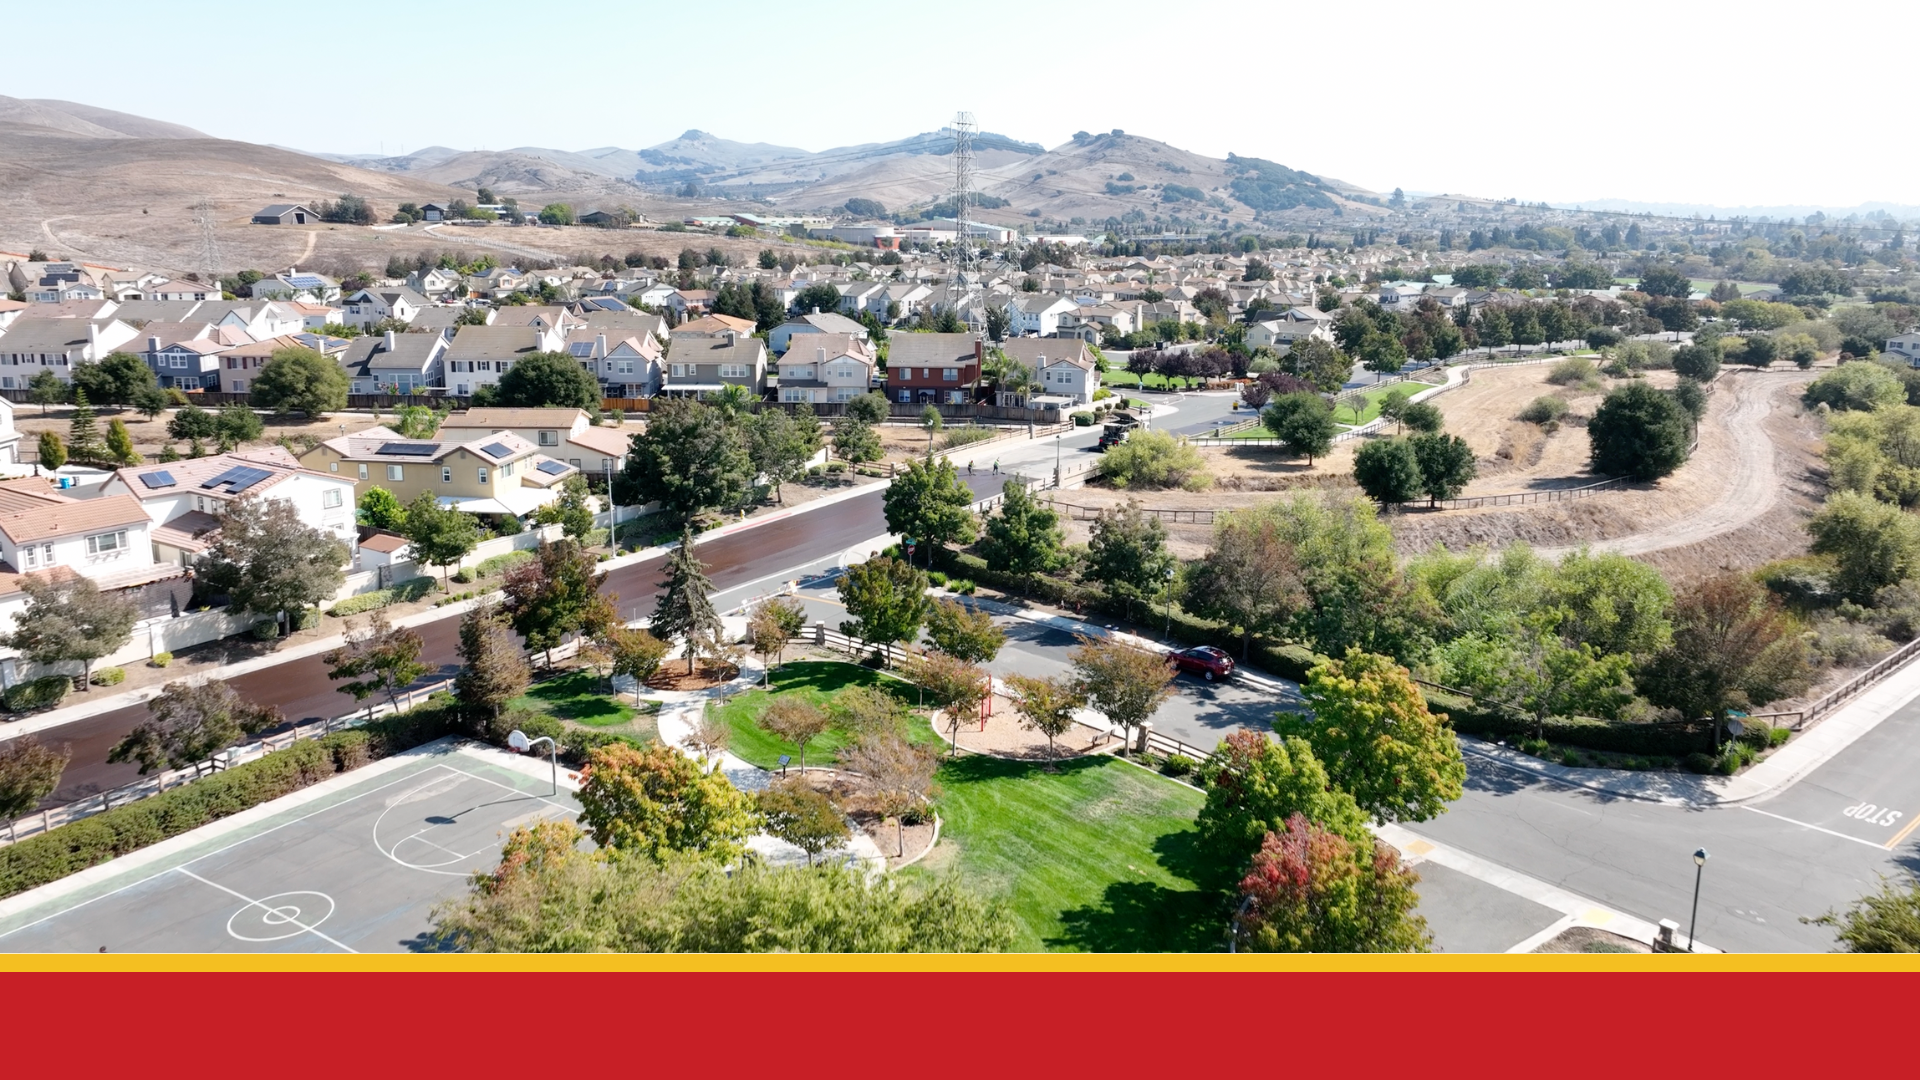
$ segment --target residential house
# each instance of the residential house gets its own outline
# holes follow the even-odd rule
[[[304,348],[327,354],[324,348],[316,348],[309,341],[314,335],[282,336],[238,345],[218,353],[215,358],[219,366],[218,382],[204,382],[202,388],[244,394],[276,352],[286,349]]]
[[[0,466],[14,465],[19,463],[18,445],[21,436],[14,424],[14,406],[10,400],[0,396]]]
[[[979,377],[985,347],[977,336],[970,333],[919,334],[905,333],[890,337],[887,371],[888,395],[898,403],[964,404],[971,400],[971,389]]]
[[[1920,366],[1920,332],[1912,332],[1887,339],[1885,351],[1889,358],[1903,360],[1915,366]]]
[[[286,271],[266,276],[250,285],[250,295],[257,299],[281,299],[314,302],[328,302],[340,299],[341,291],[338,282],[321,274],[299,271],[294,267]]]
[[[1091,404],[1100,387],[1100,378],[1094,357],[1084,341],[1067,338],[1021,338],[1004,341],[1000,346],[1004,355],[1023,364],[1033,373],[1034,387],[1022,401],[1003,400],[1002,404],[1034,405],[1061,404],[1070,406]]]
[[[916,282],[896,282],[886,285],[885,302],[874,314],[883,319],[904,319],[916,317],[934,295],[933,290],[926,285]]]
[[[410,333],[432,332],[451,339],[460,325],[491,325],[497,310],[489,306],[471,308],[443,305],[435,305],[421,311],[410,321],[408,329]],[[477,324],[460,322],[461,315],[476,311],[481,321]]]
[[[449,349],[449,340],[441,334],[403,334],[390,331],[354,339],[339,360],[348,373],[351,394],[384,393],[410,394],[421,388],[440,388],[444,386],[444,358]]]
[[[832,334],[851,335],[863,341],[867,340],[869,335],[866,327],[858,321],[834,312],[823,313],[816,311],[810,314],[798,316],[774,327],[769,333],[769,345],[774,354],[783,354],[789,350],[794,335],[818,334]]]
[[[456,271],[434,267],[423,269],[417,269],[408,275],[405,281],[405,286],[421,295],[434,299],[440,299],[450,293],[461,284],[461,275]]]
[[[275,204],[264,207],[252,216],[251,223],[268,225],[287,224],[303,225],[320,222],[320,216],[301,204]]]
[[[519,358],[535,352],[564,351],[564,336],[554,331],[531,326],[492,326],[460,326],[442,357],[446,366],[445,384],[454,395],[469,396],[480,386],[495,385]],[[437,335],[404,335],[429,337]]]
[[[61,494],[42,478],[24,478],[0,483],[0,557],[5,563],[1,575],[65,570],[96,581],[103,587],[129,587],[176,575],[175,571],[154,572],[149,519],[138,499],[123,493],[78,500]],[[0,580],[0,594],[17,592],[17,579]]]
[[[504,431],[535,445],[541,452],[584,471],[600,474],[619,469],[630,447],[630,437],[619,429],[594,425],[583,410],[552,408],[476,408],[451,415],[441,426],[440,435],[471,442],[492,431]]]
[[[409,324],[430,304],[426,297],[410,289],[402,287],[388,287],[362,290],[345,299],[342,309],[342,318],[345,325],[370,332],[377,323],[391,318]]]
[[[667,357],[668,376],[660,392],[669,395],[691,395],[703,397],[728,385],[745,386],[755,400],[764,396],[766,386],[767,354],[765,341],[757,338],[727,332],[715,337],[689,337],[676,333],[670,341]]]
[[[1246,331],[1245,342],[1247,348],[1270,347],[1284,355],[1295,342],[1311,338],[1333,343],[1334,337],[1328,325],[1316,322],[1276,319],[1251,324]]]
[[[48,262],[38,265],[38,271],[28,271],[26,283],[16,286],[27,302],[50,304],[71,301],[95,301],[111,299],[95,279],[91,269],[69,262]],[[35,264],[15,264],[30,267]]]
[[[152,562],[160,564],[192,565],[216,538],[220,508],[240,498],[279,499],[292,505],[303,524],[339,538],[348,547],[347,565],[353,565],[357,544],[355,483],[348,477],[303,468],[292,455],[276,446],[162,464],[119,469],[101,487],[100,498],[130,497],[139,503],[151,525]]]
[[[341,325],[344,317],[342,309],[331,304],[302,302],[287,302],[284,306],[298,315],[305,331],[317,332],[330,325]]]
[[[98,361],[135,336],[135,329],[115,319],[97,320],[33,317],[18,317],[0,335],[0,389],[23,389],[35,374],[43,370],[53,371],[63,382],[71,382],[71,366],[82,361]]]
[[[718,314],[709,314],[685,322],[674,328],[673,334],[691,337],[717,337],[730,333],[740,336],[753,335],[756,325],[754,320]]]
[[[220,389],[221,355],[224,351],[254,340],[242,329],[231,326],[218,326],[200,319],[181,323],[149,323],[141,330],[146,345],[139,354],[155,374],[160,387],[185,390]]]
[[[708,289],[677,289],[666,299],[667,306],[672,307],[681,319],[709,311],[715,299],[715,291]]]
[[[354,505],[372,487],[385,488],[405,503],[426,492],[434,495],[440,504],[478,515],[523,517],[555,500],[560,483],[580,470],[540,452],[534,444],[505,430],[477,434],[471,430],[444,432],[432,440],[409,440],[386,428],[376,427],[325,441],[298,457],[305,468],[355,481]]]
[[[840,310],[842,314],[856,318],[862,311],[871,310],[876,299],[880,306],[880,314],[884,315],[887,287],[885,283],[869,281],[844,282],[837,286],[840,296]]]
[[[653,396],[659,390],[664,350],[649,333],[610,334],[599,328],[576,329],[568,336],[567,351],[599,380],[603,396],[626,398],[645,398]]]
[[[170,281],[156,284],[146,289],[145,299],[163,301],[217,301],[223,299],[222,291],[218,284],[206,284],[188,281]]]
[[[12,322],[28,311],[30,305],[23,301],[0,298],[0,331],[4,331]]]
[[[797,345],[782,357],[778,366],[778,401],[811,404],[842,402],[874,390],[875,359],[866,342],[850,334],[816,334],[799,337]]]
[[[1009,319],[1010,332],[1019,336],[1051,337],[1058,331],[1062,315],[1077,312],[1078,305],[1063,296],[1039,294],[1020,294],[1004,303],[1004,309]]]
[[[552,305],[516,305],[498,309],[490,325],[498,327],[530,327],[553,332],[563,335],[580,324],[579,319],[562,306]]]
[[[450,211],[447,206],[435,203],[426,203],[419,207],[423,220],[430,222],[438,222],[450,219]]]

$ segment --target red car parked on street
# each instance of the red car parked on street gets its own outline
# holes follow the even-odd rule
[[[1223,680],[1232,676],[1235,664],[1230,656],[1222,650],[1211,646],[1198,646],[1189,649],[1171,652],[1168,657],[1181,672],[1199,675],[1207,681]]]

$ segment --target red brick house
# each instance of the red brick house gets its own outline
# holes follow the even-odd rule
[[[972,333],[896,333],[889,337],[887,369],[887,396],[895,403],[965,404],[971,402],[984,356],[984,344]]]

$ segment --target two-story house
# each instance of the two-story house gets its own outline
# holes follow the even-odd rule
[[[730,332],[740,336],[749,336],[753,334],[756,326],[754,320],[718,314],[709,314],[687,321],[674,328],[674,335],[716,337]]]
[[[311,349],[326,355],[325,341],[338,339],[318,339],[313,335],[292,336],[286,335],[235,346],[219,353],[214,357],[219,366],[217,384],[211,381],[204,383],[203,388],[235,393],[245,393],[276,352],[288,349]]]
[[[155,374],[160,387],[185,390],[220,389],[221,353],[252,340],[245,331],[231,326],[221,327],[200,320],[183,323],[149,323],[143,330],[145,347],[140,354]]]
[[[99,361],[136,335],[134,328],[114,319],[98,320],[23,316],[13,320],[0,335],[0,389],[23,389],[35,374],[42,370],[52,371],[64,382],[71,382],[72,366],[82,361]]]
[[[768,337],[769,347],[775,355],[782,355],[792,348],[794,337],[817,334],[850,335],[864,342],[870,337],[867,328],[856,320],[835,312],[816,312],[790,319],[772,328]]]
[[[1008,399],[1008,395],[1001,393],[1000,405],[1030,405],[1033,399],[1064,399],[1064,404],[1089,405],[1101,385],[1095,359],[1084,341],[1071,338],[1018,338],[1003,342],[1000,347],[1004,355],[1025,365],[1033,374],[1033,388],[1018,401]]]
[[[448,338],[436,333],[398,333],[390,330],[380,335],[364,336],[353,340],[338,360],[348,373],[351,394],[384,393],[410,394],[417,388],[437,388],[443,386],[444,358],[450,347]]]
[[[560,483],[580,470],[541,452],[535,445],[507,431],[490,432],[469,439],[470,429],[425,440],[409,440],[386,428],[376,427],[323,442],[298,457],[306,468],[355,481],[354,504],[373,487],[386,488],[404,503],[430,492],[440,504],[482,516],[522,518],[557,498]]]
[[[568,337],[567,349],[600,383],[603,396],[627,398],[646,398],[654,395],[661,385],[661,366],[665,351],[649,333],[612,334],[596,328],[575,329]]]
[[[586,412],[578,409],[546,408],[476,408],[448,416],[439,433],[447,438],[472,442],[493,431],[505,431],[537,447],[541,452],[583,471],[598,474],[620,469],[630,446],[630,437],[618,429],[594,425]]]
[[[971,401],[972,389],[980,374],[984,348],[979,338],[970,333],[903,333],[890,336],[887,369],[887,393],[897,403],[965,404]]]
[[[778,367],[778,399],[782,402],[807,403],[813,404],[843,402],[872,390],[876,361],[864,341],[848,334],[814,334],[800,337],[797,345],[781,358]]]
[[[456,271],[434,267],[423,269],[417,269],[406,277],[405,283],[408,288],[421,295],[438,300],[450,293],[461,283],[461,275]]]
[[[342,319],[345,325],[370,332],[374,325],[388,319],[394,319],[409,324],[430,304],[426,297],[410,289],[401,287],[361,290],[346,298],[342,304]]]
[[[1335,339],[1325,323],[1279,319],[1255,323],[1247,328],[1245,342],[1248,348],[1270,347],[1284,355],[1296,342],[1308,339],[1316,339],[1331,342]]]
[[[65,569],[108,586],[122,587],[155,580],[149,532],[151,522],[138,500],[129,495],[103,493],[97,498],[73,499],[58,493],[42,478],[24,478],[0,483],[0,557],[15,574]]]
[[[1009,320],[1009,329],[1014,335],[1048,337],[1054,335],[1059,328],[1061,316],[1077,311],[1078,305],[1064,296],[1022,293],[1010,299],[1003,305]]]
[[[517,360],[531,353],[561,351],[565,349],[565,338],[556,331],[530,326],[490,326],[460,326],[442,356],[446,367],[445,383],[452,394],[469,397],[480,386],[495,385]],[[438,335],[405,335],[427,337]]]
[[[763,339],[738,335],[730,331],[714,337],[686,336],[676,333],[670,341],[666,360],[667,378],[660,392],[668,395],[704,397],[729,385],[743,385],[756,400],[765,395],[768,350]]]
[[[263,277],[251,285],[249,295],[257,299],[329,302],[340,299],[341,293],[339,283],[324,275],[299,271],[297,267]]]
[[[1885,351],[1889,359],[1898,359],[1920,367],[1920,332],[1910,332],[1886,340]]]
[[[840,294],[840,310],[842,314],[856,318],[861,312],[869,310],[876,297],[879,301],[882,313],[884,313],[887,288],[886,283],[870,281],[845,282],[838,286]]]
[[[303,524],[339,538],[350,552],[346,565],[353,565],[357,542],[354,483],[347,477],[305,469],[285,450],[271,447],[119,470],[102,485],[100,498],[130,498],[137,501],[149,521],[153,563],[193,565],[217,537],[220,507],[242,498],[279,499],[291,504]]]

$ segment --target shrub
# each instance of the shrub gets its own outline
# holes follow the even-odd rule
[[[1537,757],[1544,757],[1550,750],[1550,744],[1544,739],[1529,738],[1522,740],[1517,747],[1524,753]]]
[[[6,690],[4,700],[8,711],[18,713],[55,707],[60,704],[72,689],[73,683],[71,677],[63,675],[50,675],[18,683]]]
[[[1567,386],[1576,385],[1592,389],[1599,385],[1599,373],[1592,359],[1584,356],[1573,356],[1554,364],[1547,377],[1547,381],[1555,385]]]
[[[463,568],[451,575],[451,581],[460,584],[467,584],[472,583],[475,579],[472,571],[466,568]]]
[[[837,474],[846,472],[849,466],[847,462],[835,460],[825,464],[826,471],[830,474]]]
[[[1205,489],[1211,482],[1204,460],[1197,450],[1164,431],[1135,432],[1125,441],[1108,449],[1102,464],[1102,476],[1115,488],[1181,488],[1194,491]]]
[[[161,651],[153,654],[149,662],[156,668],[165,668],[170,664],[174,657],[170,651]]]
[[[1575,750],[1569,748],[1562,751],[1560,763],[1566,767],[1580,767],[1583,762],[1581,755]]]
[[[1090,427],[1093,423],[1093,415],[1087,412],[1076,412],[1071,414],[1071,418],[1074,425],[1078,427]]]
[[[467,581],[501,575],[518,566],[539,558],[535,550],[516,550],[483,559],[474,569],[474,577],[469,577]]]
[[[336,771],[349,771],[367,763],[372,759],[369,734],[365,731],[356,729],[332,733],[319,740],[319,745],[326,749],[332,757]]]
[[[125,670],[120,667],[105,667],[94,671],[90,680],[94,686],[113,686],[122,683],[125,679]]]
[[[1715,768],[1715,759],[1707,753],[1697,751],[1686,754],[1682,761],[1683,767],[1689,772],[1703,775],[1713,772]]]
[[[1769,746],[1778,747],[1787,743],[1793,734],[1792,729],[1783,726],[1769,729]]]
[[[972,580],[963,580],[953,585],[953,590],[962,595],[972,596],[976,591],[977,587]]]
[[[933,586],[939,587],[943,587],[947,585],[949,578],[944,572],[935,570],[930,572],[928,576],[929,583]]]
[[[1856,361],[1843,364],[1814,380],[1803,393],[1803,400],[1810,406],[1825,404],[1835,411],[1846,410],[1866,411],[1900,404],[1906,401],[1906,388],[1897,376],[1879,364],[1863,361]]]
[[[277,640],[280,636],[280,628],[277,620],[268,619],[256,622],[251,629],[251,634],[256,640],[265,641]]]
[[[1557,395],[1545,395],[1535,399],[1521,411],[1518,417],[1521,421],[1538,424],[1545,424],[1559,419],[1569,411],[1569,404],[1565,399]]]
[[[940,437],[939,444],[942,449],[951,449],[988,440],[998,434],[994,428],[969,425],[960,427],[946,429]]]
[[[1183,754],[1176,753],[1168,756],[1161,766],[1161,770],[1165,775],[1177,777],[1190,774],[1197,768],[1198,762],[1193,758]]]
[[[438,587],[438,582],[431,577],[421,576],[406,580],[386,589],[376,590],[348,598],[337,603],[328,611],[329,615],[342,618],[399,603],[411,602],[419,599]]]

